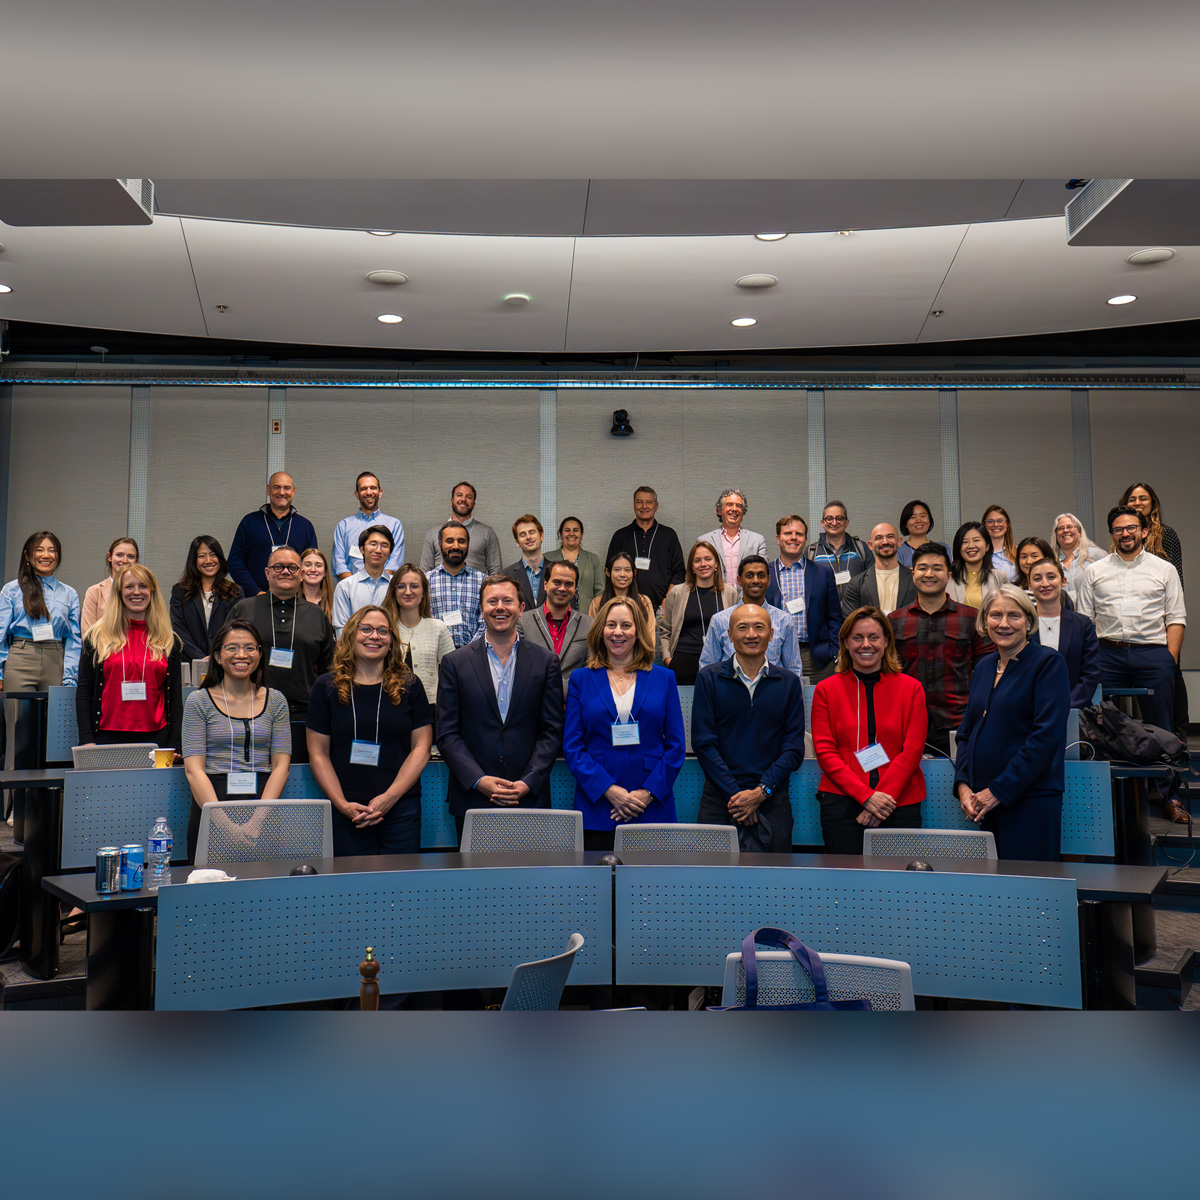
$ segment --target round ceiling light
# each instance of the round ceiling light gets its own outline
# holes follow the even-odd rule
[[[789,235],[784,232],[774,232],[772,233],[760,233],[753,235],[759,240],[769,242],[778,241],[785,238]]]
[[[366,279],[374,284],[385,285],[401,285],[408,282],[408,276],[401,272],[390,270],[372,270],[365,275]]]
[[[1152,248],[1136,252],[1127,257],[1126,261],[1133,265],[1148,265],[1168,261],[1176,256],[1176,251],[1169,248]]]
[[[381,237],[394,236],[395,231],[391,230],[375,229],[365,231],[374,236]]]
[[[1122,294],[1108,298],[1107,304],[1114,306],[1119,306],[1129,304],[1137,300],[1137,296],[1132,294]]]
[[[774,275],[762,273],[744,275],[736,280],[736,286],[743,288],[766,288],[774,286],[778,283],[778,278]]]
[[[389,324],[396,324],[403,321],[403,317],[396,314],[386,313],[378,316],[377,320],[382,323]]]
[[[531,298],[528,294],[520,293],[510,293],[503,296],[503,302],[509,306],[518,307],[523,307],[531,302]]]
[[[0,293],[11,293],[13,289],[8,285],[0,283]]]
[[[747,317],[740,317],[732,320],[731,325],[738,327],[748,327],[753,326],[757,323],[755,318]]]

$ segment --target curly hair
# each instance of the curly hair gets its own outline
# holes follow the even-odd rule
[[[381,606],[365,606],[353,614],[344,627],[335,647],[331,672],[339,701],[343,705],[349,705],[357,662],[356,649],[357,633],[364,616],[373,613],[379,613],[388,626],[391,643],[384,665],[383,688],[391,704],[398,707],[414,674],[404,661],[404,650],[393,620]]]

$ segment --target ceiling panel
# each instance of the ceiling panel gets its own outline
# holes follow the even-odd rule
[[[115,227],[0,227],[0,281],[14,290],[0,296],[0,318],[57,324],[201,336],[206,333],[178,219],[157,216],[151,225]]]
[[[931,228],[835,234],[794,235],[770,244],[751,237],[647,239],[581,239],[576,248],[567,350],[581,352],[776,348],[909,342],[915,339],[963,235],[964,225]],[[736,287],[736,278],[753,273],[774,274],[780,281],[775,287],[748,290]],[[731,327],[732,318],[753,316],[758,324],[749,328]]]
[[[553,352],[563,348],[573,243],[570,238],[508,238],[405,234],[381,238],[359,231],[325,230],[184,219],[184,223],[199,290],[213,337],[353,346],[494,351]],[[365,273],[379,269],[400,271],[410,278],[403,286],[383,287],[366,281]],[[522,309],[506,305],[501,297],[514,292],[529,294],[533,302]],[[404,323],[384,326],[376,319],[382,312],[402,315]]]
[[[1118,247],[1068,246],[1063,217],[977,225],[970,228],[935,305],[944,315],[927,323],[919,341],[939,341],[1033,334],[1191,319],[1200,316],[1200,250],[1184,247],[1167,263],[1135,268],[1124,260],[1145,245]],[[1138,301],[1124,306],[1109,306],[1107,299],[1121,293],[1136,294]]]

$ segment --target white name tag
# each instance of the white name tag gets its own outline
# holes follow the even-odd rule
[[[292,669],[294,651],[290,649],[285,649],[276,647],[271,650],[269,658],[269,665],[273,667],[288,669]]]
[[[878,743],[874,743],[855,752],[855,756],[862,769],[867,772],[880,768],[887,764],[890,760],[884,748]]]
[[[348,548],[348,555],[350,558],[362,560],[364,556],[363,551],[357,544],[351,544]]]
[[[357,740],[352,742],[350,760],[351,764],[378,766],[379,762],[380,747],[378,743]]]
[[[231,796],[236,795],[255,795],[257,790],[257,780],[255,771],[228,771],[227,776],[227,794]]]
[[[457,626],[463,624],[463,618],[460,610],[452,610],[443,614],[441,618],[442,622],[450,627]]]
[[[32,641],[37,642],[48,642],[56,640],[53,629],[52,623],[48,620],[36,620],[31,622]]]
[[[847,570],[835,571],[834,578],[835,584],[840,587],[849,583],[851,578],[850,572]]]
[[[1125,617],[1135,617],[1140,616],[1143,608],[1141,598],[1135,595],[1130,596],[1128,595],[1122,598],[1121,607],[1121,615]]]
[[[649,556],[635,557],[635,568],[638,570],[650,570],[651,562]]]
[[[121,687],[121,697],[123,701],[145,701],[147,697],[146,683],[142,681],[123,681]]]
[[[798,597],[787,601],[786,608],[789,613],[794,615],[804,611],[805,606],[803,597]]]
[[[612,728],[612,742],[613,746],[640,745],[639,727],[637,722],[630,723],[613,723]]]

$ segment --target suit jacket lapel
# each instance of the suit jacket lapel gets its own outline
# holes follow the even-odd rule
[[[596,676],[596,688],[601,701],[608,712],[613,722],[617,720],[617,711],[611,688],[607,671],[604,671]]]
[[[214,630],[210,629],[208,623],[205,618],[205,612],[202,597],[202,591],[198,589],[192,598],[191,602],[195,607],[198,613],[198,626],[210,638]],[[214,600],[214,616],[216,611]]]
[[[529,647],[525,647],[523,652],[518,643],[514,650],[517,656],[509,705],[509,714],[514,715],[532,670],[532,665],[530,661]]]
[[[486,696],[497,722],[503,724],[496,696],[495,686],[492,679],[486,644],[482,638],[478,641],[478,648],[474,650],[473,656],[477,679]]]

